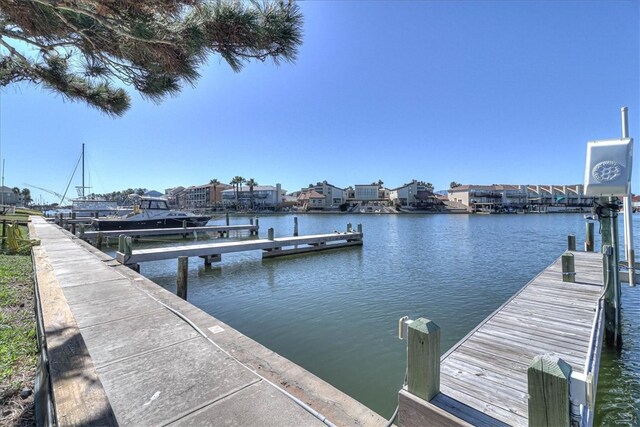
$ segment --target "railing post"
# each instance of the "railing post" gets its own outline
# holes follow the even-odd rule
[[[574,234],[569,234],[567,237],[567,250],[570,251],[575,251],[576,249],[576,238]]]
[[[118,240],[118,252],[124,253],[125,249],[125,237],[127,237],[123,234],[120,234]]]
[[[586,222],[586,232],[585,251],[590,252],[594,251],[594,223],[592,222]]]
[[[529,426],[570,426],[570,403],[569,392],[570,388],[571,366],[563,360],[555,356],[546,354],[535,356],[527,371],[528,383],[528,412]]]
[[[177,287],[176,293],[178,297],[187,300],[188,264],[188,256],[179,256],[178,259]]]
[[[407,379],[408,383],[407,388],[408,392],[427,401],[431,400],[440,390],[440,329],[433,321],[423,318],[419,318],[408,325],[407,370]]]
[[[574,256],[571,252],[567,252],[562,255],[561,259],[562,267],[562,282],[575,282],[575,269]]]

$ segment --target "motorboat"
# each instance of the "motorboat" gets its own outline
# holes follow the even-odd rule
[[[125,215],[117,217],[109,217],[94,219],[92,221],[94,228],[99,231],[118,230],[129,230],[163,228],[194,227],[205,226],[212,216],[207,216],[197,215],[191,212],[174,210],[170,209],[166,199],[159,197],[155,197],[141,196],[139,200],[134,206],[133,211]]]

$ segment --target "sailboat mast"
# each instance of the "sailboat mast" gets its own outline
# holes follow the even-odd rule
[[[84,151],[85,145],[83,142],[82,147],[82,198],[86,197],[85,196],[85,153]]]

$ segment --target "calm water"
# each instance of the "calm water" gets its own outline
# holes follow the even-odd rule
[[[393,413],[406,366],[406,342],[397,339],[397,321],[403,315],[433,319],[442,329],[444,352],[563,252],[568,234],[575,233],[578,247],[583,248],[585,224],[581,214],[541,215],[298,215],[300,235],[346,230],[346,223],[362,223],[365,236],[363,247],[263,261],[259,252],[223,255],[223,262],[207,270],[199,259],[190,260],[189,301],[238,330],[317,375],[386,417]],[[640,319],[625,314],[625,348],[620,358],[608,352],[602,362],[599,393],[600,424],[638,425],[640,417]],[[142,264],[142,274],[175,293],[176,260]],[[293,216],[266,216],[260,218],[261,236],[266,235],[267,228],[274,227],[277,236],[292,235]],[[640,287],[629,289],[626,285],[622,304],[638,307]],[[635,215],[635,240],[640,241],[640,216]],[[232,223],[248,223],[248,218],[232,218]]]

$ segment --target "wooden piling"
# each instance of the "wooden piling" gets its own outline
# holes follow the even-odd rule
[[[620,305],[620,294],[619,284],[616,284],[615,276],[617,264],[615,262],[615,258],[613,248],[606,244],[602,249],[603,253],[603,266],[604,292],[604,315],[605,319],[604,326],[605,331],[604,336],[605,344],[609,347],[620,347],[622,344],[619,313]]]
[[[228,226],[230,225],[230,221],[229,214],[227,211],[225,216],[226,220],[226,225]]]
[[[357,225],[357,229],[358,233],[362,234],[362,232],[363,228],[361,223]]]
[[[408,392],[427,401],[431,400],[434,396],[438,394],[440,389],[440,329],[434,322],[424,318],[420,318],[412,322],[408,327],[407,370],[407,377],[408,383],[407,388]]]
[[[94,218],[97,219],[99,218],[99,212],[94,212]]]
[[[594,251],[594,223],[592,222],[586,222],[586,232],[585,251],[590,252]]]
[[[562,282],[575,282],[575,269],[574,256],[571,252],[566,252],[561,256],[562,270]]]
[[[179,256],[178,259],[177,287],[176,293],[178,297],[187,300],[187,289],[188,267],[188,256]]]
[[[571,234],[567,236],[567,250],[571,251],[575,251],[576,249],[576,238],[574,234]]]
[[[353,224],[349,223],[347,225],[347,232],[352,232],[352,225]]]
[[[274,240],[274,230],[273,228],[269,228],[268,230],[268,234],[267,239],[270,240]]]
[[[77,220],[77,214],[76,212],[72,212],[71,215],[71,219],[75,220],[76,218]]]
[[[294,217],[294,227],[293,236],[296,237],[298,236],[298,218],[296,217]]]
[[[85,231],[85,224],[83,223],[82,222],[79,226],[79,233],[81,239],[84,235]]]
[[[71,223],[71,234],[75,236],[76,235],[76,231],[77,225],[74,221],[74,223]]]
[[[132,237],[128,236],[124,238],[124,252],[125,256],[130,256],[132,253],[132,244],[133,240]]]
[[[528,401],[528,410],[529,426],[570,426],[570,412],[569,383],[572,369],[570,365],[556,356],[546,354],[535,356],[527,371],[529,400]]]
[[[258,236],[259,232],[259,218],[256,218],[255,221],[256,230],[252,233],[254,233],[254,235]]]
[[[124,234],[120,234],[118,240],[118,252],[124,253],[125,251],[124,246],[125,248],[125,240],[126,236]]]
[[[99,232],[96,236],[96,248],[101,249],[101,248],[103,244],[103,237],[102,233]]]

